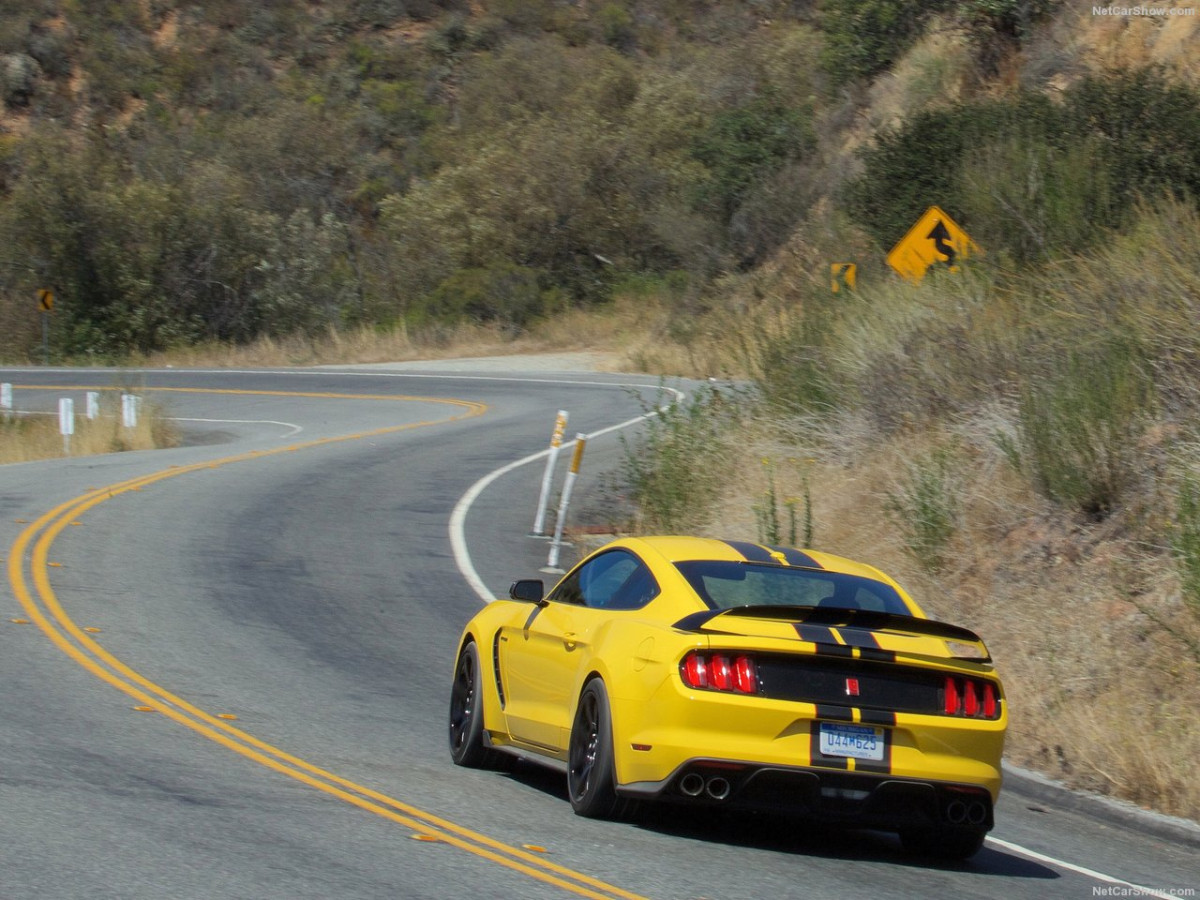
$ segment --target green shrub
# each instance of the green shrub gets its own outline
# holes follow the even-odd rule
[[[928,572],[938,572],[945,566],[947,549],[960,526],[961,518],[963,483],[951,452],[943,448],[923,456],[910,464],[899,486],[887,495],[884,508],[902,536],[906,550],[919,565]]]
[[[1155,407],[1155,391],[1141,349],[1118,337],[1100,335],[1093,346],[1081,346],[1064,352],[1060,358],[1046,353],[1047,372],[1031,372],[1019,399],[1017,451],[1021,466],[1046,498],[1073,507],[1094,519],[1102,519],[1115,510],[1138,477],[1141,468],[1138,445]]]
[[[1193,476],[1184,476],[1179,487],[1177,500],[1175,525],[1172,537],[1172,550],[1180,576],[1182,592],[1185,601],[1196,615],[1200,617],[1200,482]]]
[[[516,329],[522,328],[541,315],[554,300],[553,292],[544,291],[540,285],[540,274],[533,269],[504,262],[481,268],[460,269],[446,279],[417,306],[420,313],[432,320],[450,322],[467,320],[484,323],[493,322]]]
[[[788,318],[778,331],[752,330],[749,339],[751,343],[743,352],[759,393],[768,405],[785,414],[826,414],[839,406],[838,374],[828,349],[834,315],[828,310],[806,308]]]
[[[698,198],[700,205],[715,212],[724,222],[728,220],[755,184],[790,160],[798,159],[810,153],[815,144],[810,111],[789,106],[770,96],[757,98],[742,106],[716,114],[706,131],[695,139],[691,151],[693,156],[708,168],[712,180],[700,187]]]
[[[1020,262],[1073,253],[1095,244],[1109,229],[1123,226],[1137,198],[1168,192],[1179,198],[1200,198],[1200,92],[1168,83],[1153,69],[1083,79],[1065,92],[1058,104],[1041,94],[1022,92],[1009,99],[960,104],[950,108],[919,113],[897,129],[882,134],[862,155],[864,173],[847,186],[844,196],[849,211],[886,248],[898,241],[928,205],[940,205],[971,233],[988,234],[987,252],[1007,252]]]
[[[837,85],[873,76],[892,64],[921,32],[928,16],[951,5],[949,0],[822,0],[819,7],[819,23],[827,38],[820,62]]]
[[[623,454],[621,477],[640,513],[642,527],[648,532],[687,533],[704,524],[722,493],[731,437],[730,429],[735,407],[716,389],[702,388],[686,400],[672,402],[648,420],[639,439],[635,441],[622,440]]]

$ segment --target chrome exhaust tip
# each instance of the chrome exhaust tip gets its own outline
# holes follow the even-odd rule
[[[715,777],[708,780],[706,787],[706,791],[709,797],[715,800],[721,801],[727,798],[731,792],[732,788],[730,783],[727,779],[720,777]]]
[[[698,774],[693,772],[686,775],[679,781],[679,789],[685,795],[689,797],[696,797],[703,793],[705,786],[704,779]]]

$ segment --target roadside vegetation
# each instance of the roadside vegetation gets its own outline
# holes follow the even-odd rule
[[[637,505],[627,530],[679,530],[800,543],[870,561],[900,578],[932,615],[975,627],[988,641],[1007,683],[1013,720],[1008,757],[1071,784],[1200,819],[1200,787],[1185,749],[1200,737],[1200,328],[1200,45],[1195,18],[1093,16],[1082,2],[857,0],[701,4],[684,0],[462,3],[450,0],[235,3],[121,2],[102,3],[0,4],[0,360],[39,359],[38,288],[55,290],[50,346],[55,361],[201,365],[307,364],[560,349],[607,349],[625,369],[712,379],[710,387],[665,412],[627,450],[621,480]],[[911,285],[889,271],[883,257],[930,204],[946,209],[984,251]],[[858,288],[831,292],[830,264],[856,262]]]
[[[58,414],[0,411],[0,465],[67,456],[84,456],[133,450],[158,449],[178,445],[180,437],[178,429],[161,408],[152,402],[141,402],[137,423],[133,428],[122,425],[119,394],[106,393],[101,397],[99,415],[91,419],[81,414],[76,414],[74,433],[67,439],[61,434]]]

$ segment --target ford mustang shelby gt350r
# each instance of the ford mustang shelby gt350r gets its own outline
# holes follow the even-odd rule
[[[541,580],[516,581],[508,599],[492,601],[468,622],[459,644],[450,702],[449,741],[454,763],[487,767],[504,751],[565,768],[571,805],[584,817],[615,817],[641,799],[780,810],[826,821],[897,831],[906,847],[921,853],[961,858],[975,854],[993,823],[1007,715],[1003,691],[983,642],[969,630],[929,619],[897,583],[874,567],[822,552],[686,536],[620,539],[589,555],[546,594]]]

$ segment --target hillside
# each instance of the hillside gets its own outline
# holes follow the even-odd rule
[[[750,380],[752,392],[722,387],[663,418],[648,451],[628,458],[624,478],[642,513],[629,528],[751,534],[870,559],[916,590],[932,614],[973,626],[987,636],[1008,683],[1013,712],[1009,757],[1075,784],[1186,816],[1200,817],[1200,785],[1182,748],[1200,739],[1200,453],[1200,20],[1191,1],[1162,8],[1175,14],[1098,15],[1091,4],[1028,0],[824,0],[820,2],[335,0],[327,3],[45,2],[0,4],[0,359],[41,358],[37,289],[54,289],[50,351],[56,359],[116,361],[275,352],[288,362],[436,347],[458,336],[621,350],[633,369]],[[948,211],[983,251],[910,284],[886,268],[883,256],[931,204]],[[831,293],[830,264],[855,262],[858,288]]]

